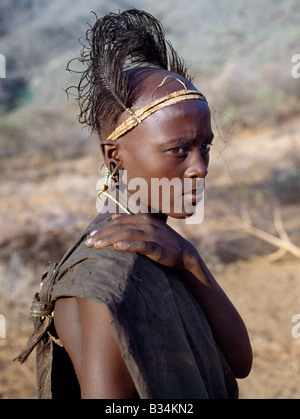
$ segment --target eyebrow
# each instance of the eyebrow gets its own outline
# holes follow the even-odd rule
[[[176,145],[177,146],[181,146],[194,143],[199,139],[195,138],[181,137],[183,138],[178,137],[180,138],[176,138],[166,141],[163,145],[162,143],[162,147],[172,146]],[[210,143],[211,144],[214,138],[214,134],[212,132],[205,140],[202,144],[206,143]]]

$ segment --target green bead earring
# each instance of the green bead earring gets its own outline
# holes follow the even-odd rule
[[[106,166],[105,174],[105,178],[104,185],[103,183],[101,190],[97,193],[97,197],[104,205],[104,203],[101,198],[101,196],[102,194],[113,201],[116,204],[127,214],[131,214],[129,210],[128,210],[110,194],[107,192],[108,188],[109,179],[111,176],[108,168]],[[119,183],[116,183],[116,187],[118,184]]]

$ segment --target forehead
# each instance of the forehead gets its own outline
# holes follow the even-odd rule
[[[139,125],[127,133],[119,141],[119,145],[138,146],[165,140],[171,138],[182,137],[191,138],[198,137],[203,135],[207,136],[211,136],[210,117],[210,113],[208,105],[204,100],[196,99],[190,99],[182,102],[167,106],[159,110],[148,117]],[[139,95],[131,110],[135,111],[149,104],[158,99],[183,89],[193,90],[197,90],[190,82],[178,74],[163,70],[153,70],[143,81],[139,88]],[[124,112],[120,118],[119,123],[124,122],[128,117],[128,113]],[[133,77],[133,85],[139,81],[138,76],[135,80]],[[134,145],[134,139],[139,139]],[[145,141],[140,141],[142,136]]]
[[[133,140],[143,138],[143,143],[145,146],[145,142],[153,144],[157,143],[161,143],[166,141],[185,138],[186,139],[192,139],[199,138],[204,140],[211,136],[211,130],[210,111],[206,102],[201,100],[192,99],[163,108],[150,116],[138,126],[129,133],[129,138]]]

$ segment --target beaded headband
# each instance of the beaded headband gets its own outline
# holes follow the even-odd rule
[[[125,134],[130,131],[148,117],[157,111],[165,107],[187,100],[196,99],[205,101],[207,103],[206,98],[199,91],[193,90],[189,90],[185,89],[183,90],[177,91],[163,97],[154,101],[147,105],[135,111],[131,109],[125,109],[131,116],[121,124],[111,133],[107,139],[109,141],[113,141],[118,139]]]

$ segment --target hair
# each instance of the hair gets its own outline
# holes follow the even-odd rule
[[[70,63],[76,60],[85,65],[86,69],[81,72],[81,76],[78,86],[71,86],[66,90],[76,87],[80,111],[78,118],[80,123],[87,125],[93,132],[100,133],[104,126],[109,126],[114,129],[121,114],[127,109],[132,107],[141,93],[141,87],[146,78],[150,76],[152,72],[161,69],[176,73],[191,82],[192,80],[182,58],[176,52],[170,42],[165,39],[165,32],[160,22],[148,13],[136,9],[132,9],[119,13],[111,13],[98,20],[96,15],[97,22],[87,30],[86,35],[87,44],[82,43],[81,57],[68,62],[67,70],[73,71],[70,67]]]

